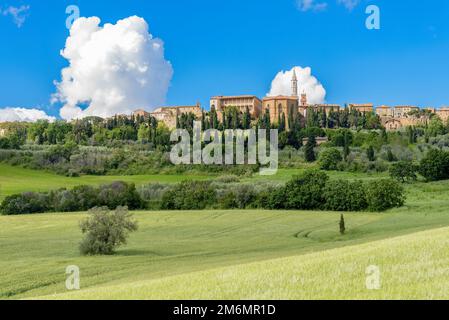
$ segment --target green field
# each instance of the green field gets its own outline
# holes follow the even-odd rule
[[[118,181],[131,182],[140,185],[156,182],[165,183],[174,183],[186,180],[200,180],[211,179],[217,176],[205,174],[204,175],[192,174],[164,175],[103,176],[95,176],[87,175],[79,177],[66,177],[49,172],[27,169],[0,163],[0,201],[6,196],[18,193],[30,191],[47,191],[62,188],[72,188],[79,185],[98,185]],[[254,181],[254,183],[265,180],[285,182],[290,179],[293,175],[301,173],[305,169],[279,169],[275,176],[261,176],[257,174],[250,178],[244,178],[243,181]],[[370,179],[379,178],[379,174],[367,174],[340,172],[334,172],[329,174],[334,178],[351,179]]]
[[[48,172],[26,169],[20,167],[12,166],[0,163],[0,200],[9,195],[29,191],[47,191],[60,188],[72,188],[79,185],[98,185],[117,181],[132,182],[138,185],[154,182],[169,183],[173,183],[185,180],[200,180],[209,179],[211,176],[203,175],[190,175],[186,174],[180,175],[146,175],[124,176],[95,176],[67,177]]]
[[[309,254],[222,268],[152,280],[138,281],[91,289],[78,292],[42,297],[46,299],[95,299],[99,297],[106,299],[120,299],[124,297],[128,299],[244,299],[372,299],[449,299],[449,255],[445,254],[449,243],[449,228],[443,228],[390,239]],[[378,277],[374,285],[369,280],[367,286],[367,277]],[[374,266],[376,274],[368,268]]]
[[[78,223],[86,214],[50,214],[15,216],[0,216],[0,299],[33,298],[67,293],[65,286],[65,270],[68,265],[78,265],[81,271],[81,291],[62,296],[68,298],[164,298],[178,297],[191,298],[362,298],[379,297],[384,298],[445,297],[448,281],[444,280],[449,234],[447,229],[433,230],[449,226],[449,181],[429,184],[419,183],[407,186],[408,199],[405,207],[382,213],[360,213],[346,214],[348,234],[341,237],[338,232],[339,214],[326,212],[232,211],[169,212],[139,212],[135,214],[141,228],[131,236],[128,246],[120,248],[115,256],[81,257],[78,252],[78,244],[81,238]],[[386,272],[380,292],[367,292],[363,289],[364,269],[367,262],[379,265]],[[390,275],[394,268],[414,271]],[[209,294],[201,291],[211,289]],[[410,237],[393,239],[405,235]],[[422,234],[415,233],[430,230]]]

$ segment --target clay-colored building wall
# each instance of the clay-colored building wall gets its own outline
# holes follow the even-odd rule
[[[397,118],[409,117],[409,113],[416,110],[419,110],[419,107],[411,106],[398,106],[394,107],[394,117]]]
[[[393,117],[394,115],[394,109],[388,106],[380,106],[376,108],[376,114],[380,117]]]
[[[286,128],[288,129],[288,119],[289,115],[293,115],[295,118],[298,114],[298,106],[299,102],[297,97],[278,96],[276,97],[267,97],[263,99],[263,108],[264,112],[269,109],[270,117],[270,123],[277,123],[280,116],[284,114],[286,122]]]
[[[443,121],[444,122],[448,122],[449,120],[449,107],[444,107],[436,111],[436,113]]]
[[[211,111],[214,107],[216,111],[221,122],[222,117],[222,113],[226,110],[227,107],[237,107],[241,113],[246,112],[247,107],[253,119],[257,119],[262,111],[262,101],[255,96],[249,95],[244,95],[240,96],[218,96],[210,98],[210,105]]]
[[[374,105],[369,103],[367,104],[350,104],[348,105],[349,111],[356,110],[359,112],[364,113],[369,113],[374,111]]]

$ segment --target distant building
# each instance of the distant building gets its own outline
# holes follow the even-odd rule
[[[228,107],[234,107],[238,108],[240,112],[244,113],[248,109],[252,119],[257,119],[261,113],[262,109],[262,101],[257,97],[253,95],[240,95],[238,96],[215,96],[210,99],[210,106],[211,110],[214,109],[217,111],[218,118],[221,122],[223,119],[223,114]]]
[[[7,134],[7,130],[3,128],[0,128],[0,137],[2,137],[6,135]]]
[[[449,107],[443,107],[438,110],[436,110],[436,114],[445,122],[448,122],[449,120]]]
[[[187,114],[190,113],[194,114],[197,119],[200,119],[202,116],[202,110],[199,103],[197,105],[191,106],[171,106],[161,107],[156,109],[152,112],[148,112],[142,109],[137,110],[132,113],[136,117],[142,117],[148,120],[152,116],[157,120],[164,123],[168,128],[172,129],[176,128],[176,119],[183,114]]]
[[[150,112],[148,112],[142,109],[137,109],[139,110],[134,111],[132,115],[137,118],[138,117],[143,117],[144,119],[148,119],[150,116]]]
[[[315,110],[316,111],[325,111],[328,116],[331,112],[339,112],[341,107],[340,105],[336,104],[318,104],[313,106],[313,107]]]
[[[378,106],[376,109],[376,114],[380,117],[393,117],[394,115],[394,110],[393,108],[388,106],[382,105],[383,106]]]
[[[374,111],[374,105],[370,103],[364,104],[358,104],[350,103],[352,104],[348,104],[349,111],[355,110],[362,113],[370,113]]]
[[[298,106],[299,102],[297,96],[277,96],[273,97],[265,97],[263,100],[263,108],[264,112],[269,111],[270,117],[270,123],[277,123],[280,117],[284,116],[286,124],[286,129],[289,130],[288,124],[288,120],[289,116],[297,117],[298,113]]]
[[[409,117],[409,113],[413,111],[419,111],[419,107],[413,106],[395,106],[394,109],[394,117],[397,118],[404,118]]]

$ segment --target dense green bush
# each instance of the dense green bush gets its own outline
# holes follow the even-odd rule
[[[396,181],[389,179],[373,180],[366,184],[366,197],[368,204],[368,209],[371,211],[384,211],[392,208],[399,207],[403,206],[405,202],[405,192],[403,187]]]
[[[185,181],[176,185],[165,193],[162,198],[162,209],[175,210],[201,210],[213,205],[216,200],[216,193],[208,181]]]
[[[90,217],[80,223],[81,230],[85,237],[80,244],[80,252],[84,255],[108,255],[113,254],[115,249],[122,244],[126,244],[129,233],[138,230],[137,222],[133,220],[126,207],[119,207],[114,211],[109,211],[107,207],[90,209],[89,213]]]
[[[133,183],[129,184],[122,182],[115,182],[108,185],[104,185],[100,186],[97,201],[97,206],[105,206],[112,210],[119,206],[126,206],[131,210],[143,208],[144,204]]]
[[[353,182],[346,180],[336,180],[334,181],[329,181],[324,189],[325,207],[326,210],[335,211],[362,211],[367,209],[368,203],[366,198],[365,185],[361,181],[357,181]]]
[[[435,149],[431,149],[427,154],[421,161],[419,168],[419,173],[428,181],[433,181],[444,180],[449,179],[449,152],[444,151]]]
[[[1,212],[6,215],[50,212],[64,212],[85,211],[94,207],[103,206],[114,209],[120,206],[126,206],[133,209],[141,209],[145,208],[145,203],[137,192],[134,184],[128,184],[124,182],[115,182],[109,185],[103,185],[97,188],[89,186],[78,186],[70,190],[63,189],[47,192],[49,193],[39,193],[29,192],[21,194],[9,196],[4,199],[0,207]]]
[[[339,162],[343,160],[342,156],[339,150],[335,148],[327,148],[319,154],[319,164],[321,169],[326,170],[337,170]]]
[[[9,196],[4,199],[0,207],[1,213],[5,215],[13,215],[31,213],[41,213],[45,212],[49,210],[48,201],[48,197],[46,194],[42,194],[33,192],[25,192],[27,193],[18,194]]]
[[[225,189],[221,190],[217,188],[216,184],[213,184],[213,188],[217,191],[217,207],[225,209],[242,209],[254,207],[257,207],[256,201],[258,195],[253,185],[247,184],[238,184],[232,185]]]
[[[416,181],[417,179],[417,172],[418,168],[410,161],[401,161],[391,165],[389,172],[391,177],[396,180],[403,183],[406,182]]]
[[[326,173],[316,170],[309,170],[298,176],[293,177],[293,179],[288,182],[283,190],[285,195],[284,200],[286,209],[292,209],[311,210],[321,208],[324,203],[323,191],[327,181],[328,181],[328,177]]]

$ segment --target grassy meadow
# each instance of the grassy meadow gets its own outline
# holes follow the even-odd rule
[[[0,216],[0,299],[11,299],[53,297],[58,298],[214,298],[220,299],[255,298],[418,298],[446,297],[442,290],[448,283],[441,279],[445,274],[449,230],[440,228],[449,227],[449,181],[428,184],[420,183],[407,185],[407,202],[404,207],[381,213],[357,213],[345,214],[347,235],[339,235],[339,213],[323,212],[244,210],[221,211],[136,212],[135,216],[139,223],[139,230],[132,234],[127,245],[120,248],[115,256],[81,257],[77,247],[82,237],[78,224],[86,213],[24,215],[20,216]],[[40,187],[39,182],[46,188],[62,187],[54,179],[84,181],[95,177],[67,178],[36,172],[34,177],[28,177],[24,174],[15,179],[13,173],[1,171],[2,186],[9,190],[27,190]],[[382,289],[376,293],[363,290],[364,269],[367,262],[380,265],[386,272]],[[81,271],[81,291],[67,293],[65,286],[65,268],[70,265],[78,265]],[[331,177],[372,179],[369,175],[341,173],[332,173]],[[148,181],[140,176],[119,178],[141,179],[142,183],[176,178],[172,176],[157,177]],[[288,179],[288,173],[281,170],[278,177],[270,177],[281,180]],[[417,272],[389,273],[397,267]],[[116,177],[97,177],[114,181]],[[429,280],[436,273],[439,277]],[[209,294],[201,291],[210,289]]]
[[[449,255],[445,254],[449,244],[449,227],[389,239],[308,254],[215,269],[152,280],[130,282],[58,295],[42,297],[44,299],[95,299],[99,297],[106,299],[120,299],[124,297],[128,299],[244,299],[372,299],[449,299],[449,268]],[[378,281],[373,284],[366,278],[377,277],[374,272],[378,272]],[[376,267],[375,271],[370,270],[371,265]]]
[[[37,170],[26,169],[21,167],[4,164],[0,163],[0,201],[6,196],[13,194],[29,191],[43,192],[60,188],[72,188],[79,185],[97,185],[111,183],[115,181],[122,181],[132,183],[139,185],[153,182],[170,183],[175,183],[184,180],[199,180],[210,179],[211,177],[207,175],[190,175],[186,174],[178,175],[146,175],[124,176],[111,176],[113,175],[100,176],[86,175],[78,177],[69,177],[58,175],[54,173]]]
[[[101,176],[85,175],[78,177],[68,177],[49,172],[38,170],[27,169],[17,166],[13,166],[0,163],[0,201],[9,195],[30,191],[43,192],[63,188],[72,188],[79,185],[97,185],[111,183],[115,181],[122,181],[136,184],[136,186],[155,182],[166,183],[176,183],[185,180],[205,180],[217,177],[206,173],[202,175],[196,174],[156,175],[135,175],[115,176],[109,175]],[[255,183],[269,179],[272,181],[286,182],[294,175],[302,172],[306,169],[279,169],[276,175],[272,176],[262,176],[256,173],[251,178],[243,178],[242,181],[251,181]],[[345,179],[371,179],[380,178],[379,174],[350,173],[346,172],[330,172],[331,177]]]

